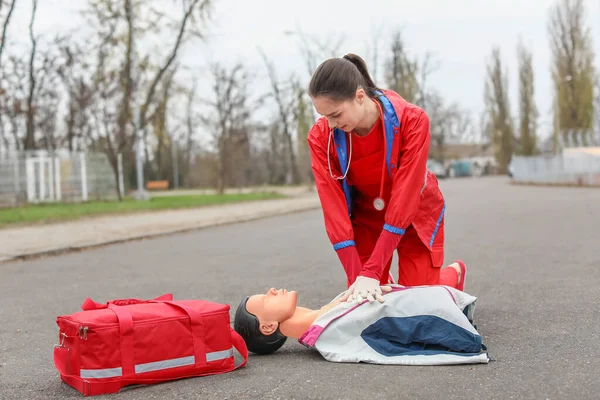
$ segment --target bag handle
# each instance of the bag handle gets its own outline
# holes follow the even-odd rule
[[[111,304],[119,305],[120,306],[136,304],[147,303],[159,301],[172,301],[174,296],[170,293],[166,293],[154,299],[150,300],[135,299],[135,298],[111,300],[104,304],[95,302],[91,299],[89,297],[85,299],[81,307],[83,311],[93,310],[100,309],[106,309]]]
[[[243,338],[230,326],[231,341],[236,350],[243,356],[244,360],[240,365],[234,367],[233,370],[243,367],[247,364],[249,354],[248,351],[247,346]]]
[[[208,362],[206,358],[206,352],[204,340],[204,321],[201,312],[189,306],[171,301],[161,301],[164,303],[182,310],[187,314],[190,320],[190,326],[192,334],[195,362],[196,365],[206,365]]]
[[[121,345],[122,371],[123,378],[128,378],[130,374],[134,375],[133,348],[133,323],[131,315],[123,305],[119,303],[109,302],[108,307],[116,314],[120,329]],[[143,303],[159,303],[166,304],[180,309],[187,315],[190,321],[190,328],[192,335],[194,355],[196,365],[206,365],[207,363],[204,340],[204,326],[202,314],[194,308],[168,300],[163,300],[159,297],[158,299],[141,301]],[[161,298],[166,298],[170,295],[165,295]],[[137,303],[126,303],[129,304],[139,304]]]

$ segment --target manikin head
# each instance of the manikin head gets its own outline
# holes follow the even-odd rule
[[[236,311],[234,319],[234,330],[239,333],[245,341],[249,351],[259,354],[267,354],[272,353],[279,349],[285,343],[287,339],[280,331],[280,324],[292,317],[296,309],[297,299],[297,292],[283,289],[278,290],[271,288],[264,294],[260,294],[247,297],[241,302]]]
[[[354,54],[348,54],[341,58],[330,58],[318,66],[313,75],[309,84],[308,92],[318,113],[326,117],[330,128],[338,128],[347,132],[353,131],[365,117],[370,99],[376,96],[375,91],[378,90],[368,72],[366,64],[362,58]]]

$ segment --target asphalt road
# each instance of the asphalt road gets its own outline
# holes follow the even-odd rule
[[[511,186],[504,178],[443,180],[442,185],[448,203],[446,226],[446,263],[460,257],[470,266],[466,291],[478,297],[476,322],[493,361],[486,365],[417,367],[338,364],[325,361],[316,353],[291,340],[275,355],[251,356],[247,367],[228,374],[183,380],[153,386],[132,388],[110,398],[137,399],[169,398],[188,399],[379,399],[384,397],[422,399],[598,399],[600,391],[600,257],[599,252],[600,190]],[[319,308],[344,288],[344,274],[324,234],[320,210],[154,239],[128,243],[55,257],[0,265],[0,399],[76,399],[82,396],[61,382],[53,365],[52,352],[57,337],[56,316],[77,311],[86,296],[100,302],[121,297],[149,298],[171,291],[176,298],[201,298],[233,305],[232,314],[242,296],[262,292],[272,286],[298,290],[300,305]]]

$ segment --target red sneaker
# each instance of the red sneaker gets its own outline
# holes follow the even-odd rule
[[[461,276],[457,285],[456,289],[461,290],[459,291],[464,291],[464,289],[466,278],[467,270],[466,266],[463,261],[459,260],[455,260],[454,262],[458,263],[460,267],[461,272]]]

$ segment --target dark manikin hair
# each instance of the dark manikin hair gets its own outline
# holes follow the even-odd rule
[[[365,61],[357,55],[350,53],[341,58],[332,58],[325,61],[317,67],[309,83],[308,92],[311,97],[317,97],[324,96],[336,101],[342,101],[349,100],[355,97],[356,91],[359,87],[363,88],[369,97],[375,97],[378,89],[369,74]]]
[[[249,297],[246,297],[237,308],[234,319],[234,329],[244,340],[247,346],[248,350],[254,353],[263,355],[272,353],[278,350],[286,342],[287,338],[280,332],[279,327],[272,335],[264,335],[260,331],[258,318],[247,310],[246,305]]]

